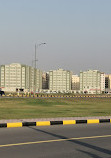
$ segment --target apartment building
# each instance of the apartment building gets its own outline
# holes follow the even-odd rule
[[[105,74],[105,91],[107,92],[111,92],[111,74],[107,74],[106,76]]]
[[[105,73],[102,73],[101,71],[101,93],[104,93],[105,91]]]
[[[109,75],[105,75],[105,89],[108,89],[109,87]]]
[[[75,90],[80,90],[80,79],[78,75],[72,75],[72,88],[70,89]]]
[[[49,73],[43,72],[42,77],[42,89],[48,89],[49,87]]]
[[[89,71],[80,72],[80,90],[82,93],[95,94],[99,94],[104,93],[105,89],[105,74],[100,72],[101,71],[95,70],[87,70]]]
[[[1,89],[4,89],[2,90],[11,92],[20,91],[26,91],[30,92],[31,91],[35,91],[33,90],[38,91],[40,89],[42,89],[42,71],[34,68],[30,66],[25,65],[17,63],[13,63],[9,65],[1,65],[0,68],[0,85]]]
[[[64,92],[62,93],[66,92],[69,92],[71,89],[71,71],[67,71],[62,69],[57,69],[59,70],[53,70],[49,71],[49,90],[53,92],[53,91],[60,92]]]

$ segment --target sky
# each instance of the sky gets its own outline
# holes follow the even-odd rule
[[[111,73],[111,0],[0,0],[0,65],[2,64],[19,63],[28,65],[32,65],[34,59],[35,47],[35,43],[37,46],[37,57],[38,61],[36,67],[44,71],[54,70],[60,68],[67,70],[71,70],[75,74],[79,74],[80,71],[85,71],[91,69],[97,69],[103,72],[107,73]],[[47,44],[45,45],[38,46],[39,44],[44,42]]]

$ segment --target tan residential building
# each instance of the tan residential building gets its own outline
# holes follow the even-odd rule
[[[49,71],[49,89],[50,91],[63,92],[64,93],[65,92],[69,92],[71,89],[71,71],[67,71],[62,69],[57,69],[59,70],[55,70]]]
[[[105,73],[102,73],[101,71],[101,82],[100,80],[101,84],[101,93],[104,93],[105,91]]]
[[[4,89],[2,90],[12,92],[19,91],[35,91],[33,90],[38,91],[40,89],[42,89],[42,71],[34,68],[30,66],[25,65],[17,63],[13,63],[9,65],[1,65],[0,68],[0,85],[1,89]]]
[[[80,90],[80,80],[78,75],[72,75],[72,90]]]
[[[100,94],[105,92],[105,74],[100,72],[101,71],[95,70],[87,70],[89,71],[80,72],[80,90],[82,93],[95,94]]]

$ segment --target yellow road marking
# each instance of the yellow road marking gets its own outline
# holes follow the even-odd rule
[[[62,139],[50,140],[42,141],[30,142],[20,143],[12,144],[0,145],[0,148],[5,147],[18,146],[26,145],[37,144],[47,143],[56,142],[66,141],[77,140],[90,139],[100,138],[104,138],[111,137],[111,135],[101,135],[103,136],[98,136],[84,137],[72,138]]]

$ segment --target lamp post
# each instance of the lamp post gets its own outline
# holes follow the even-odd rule
[[[36,68],[36,62],[38,61],[37,58],[37,48],[42,45],[45,45],[47,43],[41,43],[36,45],[35,43],[35,70]]]
[[[47,43],[41,43],[36,45],[35,43],[35,65],[34,78],[34,96],[36,92],[36,77],[37,65],[37,60],[38,62],[37,57],[37,50],[41,45],[45,45]]]

